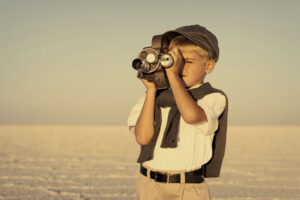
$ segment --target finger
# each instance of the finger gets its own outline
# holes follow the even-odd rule
[[[173,57],[177,57],[174,59],[179,60],[183,59],[183,56],[181,50],[178,48],[176,47],[171,50],[171,54],[175,56]]]
[[[168,54],[172,56],[173,60],[176,61],[177,59],[177,57],[174,51],[169,51]]]
[[[178,48],[176,48],[174,49],[178,57],[183,57],[182,51]]]
[[[173,51],[174,52],[169,53],[172,57],[174,61],[174,63],[179,63],[183,62],[183,57],[179,50],[180,49],[177,49]]]
[[[180,50],[178,47],[174,47],[176,48],[172,49],[176,55],[179,55],[181,51]]]
[[[172,51],[168,53],[176,60],[177,56],[176,52]]]
[[[168,51],[169,54],[173,52],[173,49],[172,49]]]

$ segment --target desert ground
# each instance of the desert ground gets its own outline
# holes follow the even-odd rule
[[[135,200],[135,184],[139,171],[139,166],[136,162],[140,147],[136,142],[133,134],[129,132],[126,126],[1,126],[0,127],[0,200]],[[263,200],[289,200],[300,199],[300,126],[228,126],[226,151],[220,178],[206,179],[212,200],[250,200],[254,199]]]

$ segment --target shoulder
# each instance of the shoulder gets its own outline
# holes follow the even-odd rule
[[[204,101],[208,103],[217,102],[215,101],[219,102],[222,101],[226,101],[226,95],[220,92],[215,92],[208,94],[203,97],[203,98],[197,100],[200,101]]]
[[[218,88],[216,88],[213,86],[211,86],[211,93],[210,93],[206,96],[213,96],[217,97],[218,96],[224,98],[228,101],[228,99],[226,93],[222,90]]]
[[[134,127],[141,112],[143,104],[144,104],[146,94],[145,94],[141,96],[140,96],[133,107],[132,108],[130,112],[128,117],[127,124],[129,128],[130,131],[134,133]]]
[[[204,110],[209,110],[217,115],[219,115],[223,112],[225,108],[227,103],[227,99],[226,95],[223,94],[219,92],[214,92],[206,95],[202,98],[197,100],[197,104],[203,108],[207,108]]]

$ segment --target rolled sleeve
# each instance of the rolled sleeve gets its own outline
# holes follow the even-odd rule
[[[207,118],[207,122],[205,121],[206,122],[195,123],[195,129],[197,134],[208,135],[213,134],[217,129],[219,124],[218,119],[221,114],[224,110],[226,103],[226,99],[224,95],[220,93],[211,93],[202,98],[197,100],[197,104],[203,109],[205,113]]]
[[[127,120],[127,125],[129,129],[130,132],[134,133],[135,126],[138,119],[140,115],[145,99],[146,94],[145,94],[139,98],[137,102],[133,107],[131,110]]]

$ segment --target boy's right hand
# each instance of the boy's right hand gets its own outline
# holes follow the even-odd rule
[[[141,78],[141,80],[147,89],[147,90],[151,89],[155,89],[156,91],[156,85],[153,81],[149,81],[143,78]]]

